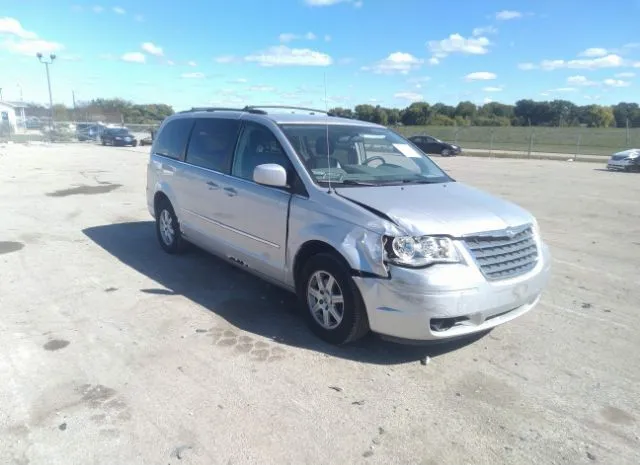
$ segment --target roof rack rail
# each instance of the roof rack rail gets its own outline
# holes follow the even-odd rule
[[[238,112],[244,111],[244,110],[240,108],[218,107],[192,107],[191,109],[182,111],[179,113],[183,113],[199,111],[240,111]]]
[[[267,112],[260,109],[275,109],[294,110],[307,111],[313,114],[318,113],[331,115],[329,111],[297,106],[277,105],[253,105],[245,107],[244,111],[259,113],[263,114],[267,114]]]

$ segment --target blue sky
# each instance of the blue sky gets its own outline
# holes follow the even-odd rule
[[[361,102],[402,108],[416,100],[454,104],[465,99],[479,104],[489,101],[512,103],[521,98],[544,99],[565,98],[581,104],[640,100],[638,88],[640,73],[640,0],[611,0],[607,3],[570,0],[236,0],[192,0],[170,4],[147,0],[131,2],[123,0],[55,0],[0,1],[0,85],[7,100],[47,101],[45,70],[35,56],[36,52],[58,54],[51,71],[54,102],[71,103],[73,90],[78,101],[99,97],[120,97],[142,103],[159,102],[172,104],[176,110],[196,105],[299,104],[324,108],[325,77],[329,106],[352,107]]]

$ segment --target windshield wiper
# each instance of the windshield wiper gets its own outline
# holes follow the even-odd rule
[[[335,184],[352,185],[373,186],[379,185],[376,183],[368,182],[364,181],[360,181],[351,179],[347,179],[335,183]]]
[[[423,178],[419,179],[404,179],[400,181],[401,183],[408,184],[435,184],[441,182],[439,181],[431,180]]]

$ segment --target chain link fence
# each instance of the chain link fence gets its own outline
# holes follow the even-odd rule
[[[640,128],[604,128],[568,127],[563,128],[543,127],[480,127],[468,126],[428,127],[408,126],[395,128],[405,136],[420,135],[429,135],[450,143],[460,145],[463,151],[468,150],[501,153],[548,154],[559,154],[575,156],[586,156],[593,155],[608,156],[615,152],[630,148],[640,148]]]
[[[490,127],[468,126],[401,126],[393,128],[405,136],[420,135],[428,135],[461,146],[463,151],[521,155],[528,156],[539,154],[560,154],[573,157],[598,155],[608,156],[615,152],[631,148],[640,148],[640,128],[635,128],[537,127]],[[106,121],[97,121],[93,117],[86,121],[55,121],[52,131],[48,122],[43,122],[40,127],[24,127],[17,130],[0,130],[0,141],[9,140],[17,143],[37,141],[71,142],[78,141],[78,126],[89,124],[99,124],[126,127],[138,138],[148,137],[159,126],[160,122],[148,124],[129,124],[120,117],[113,116]]]

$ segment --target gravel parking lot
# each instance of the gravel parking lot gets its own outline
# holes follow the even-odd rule
[[[564,162],[465,158],[435,159],[457,179],[515,201],[535,213],[554,257],[552,282],[540,305],[530,313],[471,343],[434,347],[400,346],[372,337],[352,347],[334,348],[314,338],[296,314],[293,297],[198,250],[181,257],[166,256],[159,248],[145,203],[146,147],[116,148],[87,144],[70,144],[61,146],[0,146],[0,463],[37,465],[76,464],[434,464],[640,464],[640,175],[606,172],[599,165]]]

